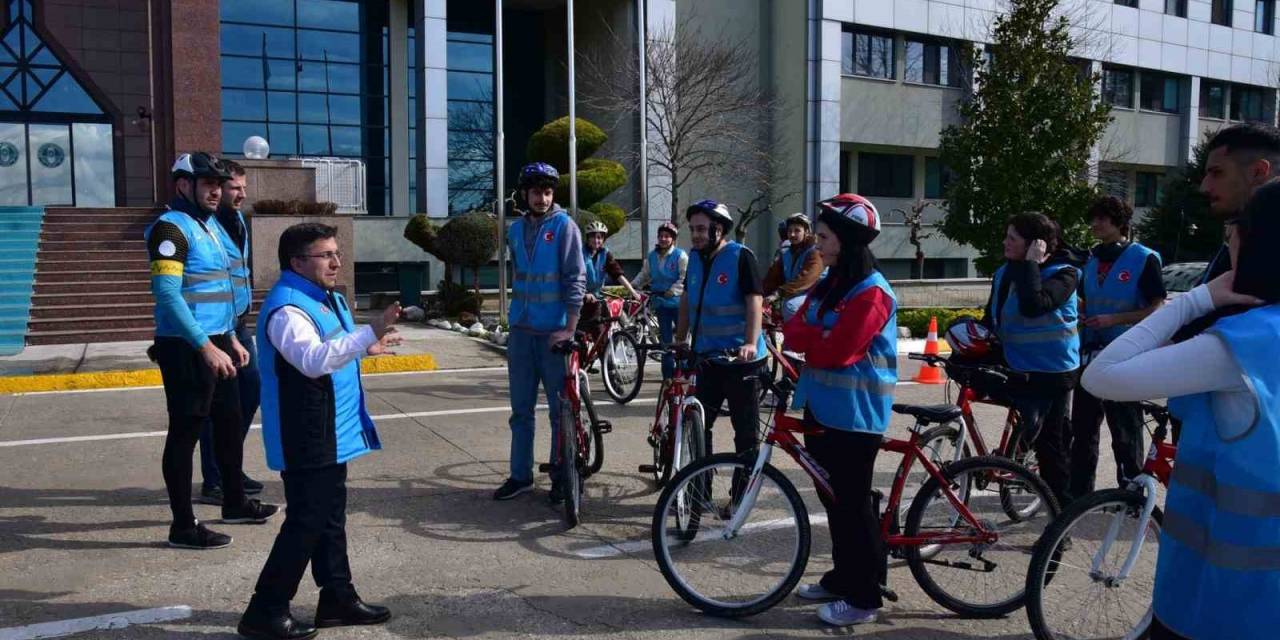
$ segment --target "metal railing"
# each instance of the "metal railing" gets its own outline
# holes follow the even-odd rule
[[[304,157],[296,159],[306,166],[315,168],[316,190],[316,201],[321,202],[332,202],[336,204],[338,213],[363,214],[368,213],[367,202],[367,184],[365,163],[360,159],[342,158]]]

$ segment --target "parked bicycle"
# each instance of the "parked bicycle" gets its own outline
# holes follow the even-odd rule
[[[585,334],[579,331],[575,340],[563,342],[553,346],[553,352],[564,355],[566,363],[564,388],[559,397],[560,419],[558,428],[553,437],[553,463],[540,465],[540,471],[554,475],[559,478],[564,491],[564,518],[570,529],[579,524],[585,479],[601,469],[604,455],[603,435],[612,431],[612,423],[598,418],[591,400],[588,376],[580,367],[583,353],[588,351]]]
[[[1122,488],[1096,491],[1076,500],[1049,526],[1034,548],[1027,578],[1027,615],[1037,640],[1125,638],[1145,638],[1152,619],[1151,606],[1162,516],[1158,503],[1158,485],[1168,485],[1177,446],[1166,441],[1172,428],[1175,443],[1181,425],[1164,407],[1147,401],[1140,404],[1152,441],[1142,473]]]
[[[587,349],[582,356],[582,361],[589,368],[598,363],[605,391],[617,403],[624,404],[635,398],[638,394],[643,381],[643,365],[644,355],[639,343],[631,332],[623,329],[624,313],[624,299],[606,294],[608,314],[593,331],[588,333]]]

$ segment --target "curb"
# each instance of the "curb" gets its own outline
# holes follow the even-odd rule
[[[154,368],[128,371],[110,371],[86,373],[50,374],[0,377],[0,394],[159,386],[163,384],[160,371]],[[361,372],[365,374],[394,373],[437,370],[438,366],[432,354],[417,354],[413,355],[387,355],[368,358],[361,362]]]

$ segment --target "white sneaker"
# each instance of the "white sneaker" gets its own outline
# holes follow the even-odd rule
[[[796,595],[803,599],[817,601],[828,601],[840,599],[839,595],[829,591],[819,583],[801,585],[797,590]]]
[[[824,622],[831,625],[841,627],[868,623],[876,621],[879,611],[875,609],[866,610],[855,607],[844,600],[838,600],[819,607],[818,616]]]

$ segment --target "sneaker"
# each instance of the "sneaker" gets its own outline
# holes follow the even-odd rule
[[[831,601],[841,599],[842,596],[828,590],[820,583],[804,584],[796,591],[796,595],[803,599],[814,601]]]
[[[841,627],[868,623],[876,621],[878,614],[878,609],[861,609],[850,604],[845,600],[838,600],[824,605],[818,608],[818,617],[824,622],[831,625]]]
[[[203,504],[218,506],[223,505],[223,493],[220,487],[215,486],[211,487],[202,487],[198,501]]]
[[[224,505],[222,511],[222,523],[227,524],[262,524],[279,511],[277,505],[265,504],[256,499],[247,499],[244,504],[237,508],[230,508]]]
[[[264,484],[251,478],[246,475],[242,475],[242,481],[244,493],[247,495],[259,495],[264,489]]]
[[[522,494],[533,491],[533,481],[518,481],[512,478],[508,478],[493,494],[493,499],[499,501],[503,501],[512,499]]]
[[[167,542],[168,546],[175,548],[201,550],[224,548],[230,545],[233,541],[232,537],[209,530],[201,523],[197,521],[193,528],[181,530],[175,529],[171,526]]]
[[[552,505],[558,505],[563,503],[565,499],[565,493],[561,482],[554,481],[548,495],[548,503]]]

